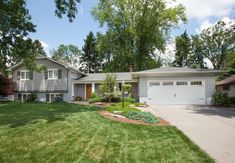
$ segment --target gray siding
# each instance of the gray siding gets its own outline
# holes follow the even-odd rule
[[[34,62],[36,62],[36,64],[42,64],[46,65],[48,69],[61,69],[62,71],[62,79],[52,80],[48,80],[44,79],[44,72],[39,73],[37,72],[33,72],[33,80],[17,80],[17,72],[21,70],[25,70],[26,69],[23,65],[14,70],[13,73],[14,91],[17,92],[67,92],[68,90],[68,70],[66,69],[62,66],[58,64],[53,62],[46,59],[38,59]]]
[[[74,89],[74,94],[75,98],[77,96],[81,96],[84,100],[85,96],[85,84],[75,84]]]

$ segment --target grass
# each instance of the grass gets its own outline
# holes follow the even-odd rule
[[[110,112],[117,111],[121,111],[125,112],[122,114],[127,115],[128,112],[131,111],[141,111],[133,107],[130,107],[130,104],[133,104],[129,102],[124,102],[124,110],[122,107],[122,102],[119,103],[115,103],[111,105],[106,107],[105,110],[109,111]]]
[[[211,158],[194,144],[181,132],[174,127],[170,126],[147,126],[122,123],[103,118],[98,112],[98,108],[81,106],[73,104],[60,103],[56,104],[32,103],[0,103],[0,162],[196,162],[214,162]]]

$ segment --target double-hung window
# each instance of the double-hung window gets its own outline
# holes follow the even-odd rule
[[[29,71],[20,71],[20,79],[23,80],[29,80]]]
[[[49,69],[48,72],[48,78],[49,80],[58,79],[58,69]]]

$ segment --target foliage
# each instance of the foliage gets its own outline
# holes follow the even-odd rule
[[[130,104],[130,102],[125,102],[124,105],[124,110],[122,107],[122,102],[118,102],[120,103],[115,103],[106,107],[105,106],[105,110],[109,111],[110,112],[119,111],[123,111],[123,115],[125,116],[127,115],[129,111],[141,111],[133,107],[130,107],[131,102]]]
[[[107,99],[108,102],[113,102],[111,101],[117,100],[119,101],[121,96],[121,92],[119,91],[118,90],[116,78],[116,75],[114,74],[107,74],[105,80],[102,81],[100,86],[99,87],[102,100],[103,99]]]
[[[0,95],[7,95],[7,89],[9,89],[10,83],[9,79],[5,77],[5,76],[0,74]]]
[[[127,118],[137,120],[141,120],[145,122],[146,123],[154,124],[155,123],[159,122],[159,121],[152,113],[148,112],[143,112],[129,111],[127,115]]]
[[[226,63],[228,54],[234,52],[235,44],[234,45],[235,40],[235,36],[231,33],[235,33],[235,23],[231,22],[230,23],[226,23],[222,21],[218,21],[215,25],[204,30],[197,36],[199,40],[198,40],[201,47],[200,48],[200,52],[204,57],[205,58],[209,59],[212,64],[214,69],[221,69],[225,68]]]
[[[178,35],[175,39],[176,45],[176,49],[174,65],[178,67],[183,67],[192,65],[191,64],[190,59],[191,61],[191,40],[186,31],[184,33],[179,36]]]
[[[32,93],[32,95],[31,93],[28,100],[27,98],[27,102],[35,102],[37,99],[37,94],[36,93]]]
[[[137,108],[138,107],[146,106],[146,104],[138,102],[134,104]]]
[[[230,104],[230,102],[227,92],[218,91],[217,90],[213,96],[214,103],[215,105],[219,105],[226,106]]]
[[[131,97],[131,94],[128,95],[128,96],[124,98],[125,103],[126,102],[135,103],[137,101],[135,99]]]
[[[101,102],[102,100],[98,95],[97,97],[91,98],[90,98],[88,102],[90,103]]]
[[[52,58],[58,61],[67,65],[70,65],[71,67],[78,68],[80,66],[79,63],[79,58],[81,54],[81,52],[79,48],[77,46],[73,45],[69,44],[71,45],[65,45],[61,44],[56,50],[54,50],[51,52]]]
[[[98,96],[96,92],[93,92],[90,99],[89,98],[89,103],[101,102],[102,101],[101,97]]]
[[[91,32],[89,32],[89,33],[84,41],[84,46],[82,48],[83,53],[81,54],[80,61],[81,65],[82,65],[80,69],[81,69],[81,71],[88,73],[93,73],[102,71],[102,64],[103,60],[102,55],[99,54],[96,48],[97,43],[96,40],[96,39],[93,33]]]
[[[230,104],[235,105],[235,97],[229,97]]]
[[[78,9],[77,4],[80,3],[80,0],[54,0],[55,2],[56,7],[55,14],[60,18],[62,18],[62,15],[67,15],[67,18],[68,16],[70,22],[72,22],[75,18],[76,14],[78,13]]]
[[[151,126],[137,125],[117,122],[101,117],[99,113],[100,108],[66,103],[54,103],[50,104],[44,103],[0,103],[0,120],[1,125],[0,140],[0,149],[1,162],[35,162],[48,162],[49,158],[51,162],[75,162],[79,160],[79,162],[110,162],[111,159],[115,162],[123,161],[121,162],[159,162],[163,160],[166,162],[213,162],[213,159],[204,152],[181,132],[176,127],[170,126]],[[84,152],[84,147],[89,147],[88,151]]]
[[[168,35],[172,27],[176,27],[180,20],[186,21],[184,10],[184,6],[180,5],[173,8],[169,8],[164,0],[148,0],[144,1],[140,0],[131,1],[127,0],[118,1],[114,0],[108,0],[104,1],[100,1],[97,7],[93,9],[92,13],[96,20],[98,20],[101,26],[106,26],[107,30],[105,34],[99,36],[101,37],[98,42],[98,50],[105,53],[104,54],[108,57],[106,67],[110,71],[114,72],[121,71],[127,71],[129,65],[133,65],[136,71],[157,67],[158,65],[155,59],[154,50],[156,49],[164,51],[165,43],[169,35]]]
[[[0,28],[0,72],[6,74],[7,66],[11,66],[16,63],[23,61],[28,70],[42,71],[40,70],[41,65],[37,66],[34,62],[34,60],[38,52],[39,53],[45,55],[45,53],[39,41],[28,38],[28,34],[31,32],[36,32],[36,26],[33,24],[32,19],[26,6],[26,0],[1,0],[0,3],[0,21],[1,19]],[[56,8],[55,14],[61,18],[65,13],[71,22],[74,19],[77,12],[77,5],[81,0],[55,0]]]
[[[131,84],[124,84],[123,87],[123,91],[126,92],[130,93],[132,86]]]

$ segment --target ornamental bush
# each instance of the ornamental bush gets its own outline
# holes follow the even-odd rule
[[[133,111],[129,111],[127,115],[127,118],[137,120],[141,120],[145,122],[146,123],[154,124],[155,123],[159,122],[159,121],[152,113],[148,112],[143,112]]]
[[[220,91],[216,91],[213,97],[213,100],[215,105],[219,105],[226,106],[230,104],[230,100],[227,93],[225,92]]]

